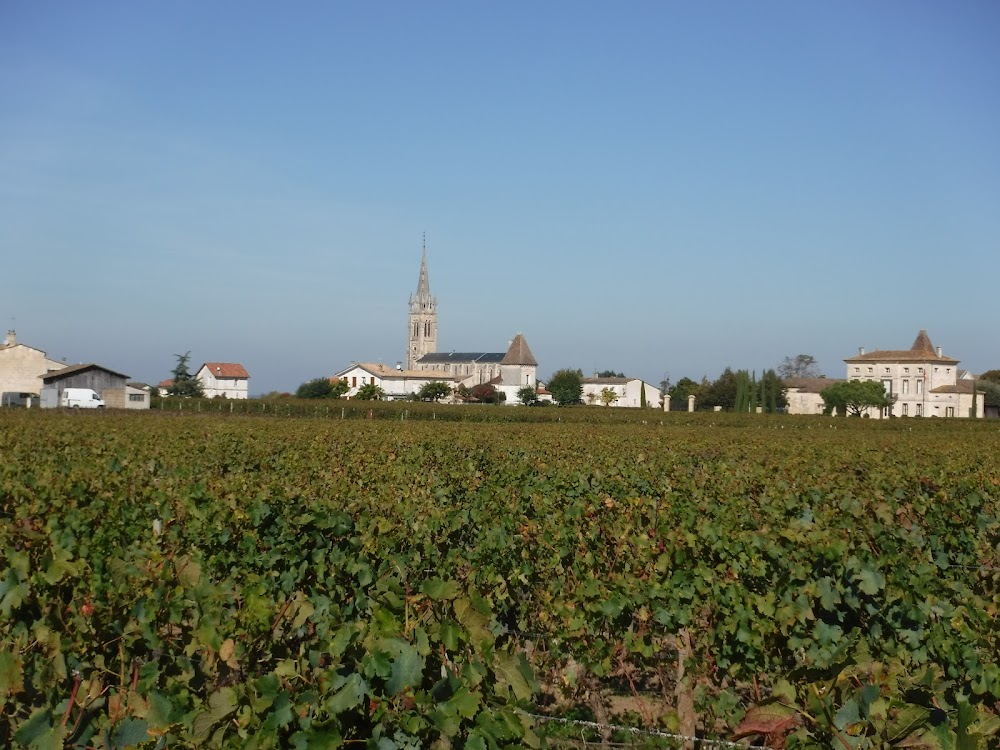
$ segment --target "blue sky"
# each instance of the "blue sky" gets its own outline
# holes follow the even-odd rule
[[[995,2],[513,3],[11,2],[0,5],[0,317],[25,342],[71,362],[97,361],[151,383],[168,376],[176,353],[191,351],[193,361],[240,361],[252,372],[251,392],[286,390],[357,360],[394,362],[405,356],[407,298],[416,285],[425,231],[432,289],[440,301],[440,349],[502,351],[515,332],[524,332],[545,376],[561,367],[620,370],[649,380],[714,377],[726,366],[761,370],[797,353],[812,353],[828,375],[839,376],[857,347],[908,348],[920,328],[973,372],[1000,367],[996,325],[1000,309],[1000,5]]]

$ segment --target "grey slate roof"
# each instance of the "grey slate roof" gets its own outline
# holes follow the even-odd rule
[[[505,356],[505,353],[471,352],[436,352],[426,354],[418,360],[418,364],[443,364],[463,362],[501,363]]]

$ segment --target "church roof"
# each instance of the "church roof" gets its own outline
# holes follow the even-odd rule
[[[519,332],[511,342],[508,349],[500,364],[511,365],[537,366],[538,362],[534,357],[523,335]]]
[[[420,364],[440,364],[463,363],[501,363],[505,356],[505,353],[475,352],[434,352],[426,354],[417,361]]]
[[[876,350],[844,359],[846,363],[865,362],[938,362],[948,364],[957,364],[959,360],[938,354],[925,330],[921,329],[909,350]]]

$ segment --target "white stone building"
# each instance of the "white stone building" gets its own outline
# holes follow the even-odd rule
[[[788,378],[783,381],[786,387],[785,395],[787,403],[786,413],[794,415],[820,415],[824,413],[825,404],[820,394],[827,387],[843,381],[830,378]]]
[[[233,399],[248,399],[250,375],[241,363],[205,362],[194,376],[201,382],[204,396],[208,398],[221,397]]]
[[[661,396],[659,388],[643,381],[639,378],[617,377],[592,377],[582,379],[583,390],[581,398],[584,404],[602,406],[606,405],[602,397],[606,388],[617,397],[609,405],[615,407],[637,408],[642,406],[642,391],[645,390],[646,406],[657,409],[661,408]]]
[[[33,394],[35,403],[42,390],[42,377],[48,374],[66,368],[66,363],[50,359],[44,351],[17,342],[15,330],[10,330],[0,348],[0,393]]]
[[[345,395],[352,399],[364,385],[374,385],[382,389],[386,400],[397,400],[409,398],[427,384],[433,382],[443,382],[453,389],[459,385],[459,380],[442,371],[424,370],[411,370],[390,367],[380,363],[355,363],[330,379],[333,383],[339,380],[346,382],[350,389]]]
[[[869,417],[880,418],[891,416],[968,417],[972,406],[974,381],[959,378],[958,360],[944,355],[940,347],[934,348],[925,330],[921,330],[909,350],[877,350],[867,353],[862,347],[856,356],[845,359],[847,380],[878,380],[895,400],[893,405],[882,410],[869,409]],[[979,391],[975,417],[984,417],[984,393]]]

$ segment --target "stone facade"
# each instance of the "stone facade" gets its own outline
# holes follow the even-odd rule
[[[65,363],[49,359],[44,351],[17,342],[15,331],[11,330],[0,348],[0,393],[29,393],[37,395],[41,393],[43,376],[66,367]]]
[[[862,348],[856,356],[845,359],[847,380],[878,380],[895,400],[892,406],[882,410],[869,409],[869,417],[882,418],[891,416],[956,417],[969,417],[973,399],[974,380],[959,379],[958,360],[944,355],[940,347],[934,348],[925,330],[921,330],[909,350],[876,350],[868,353]],[[984,393],[978,392],[976,418],[984,417]]]

